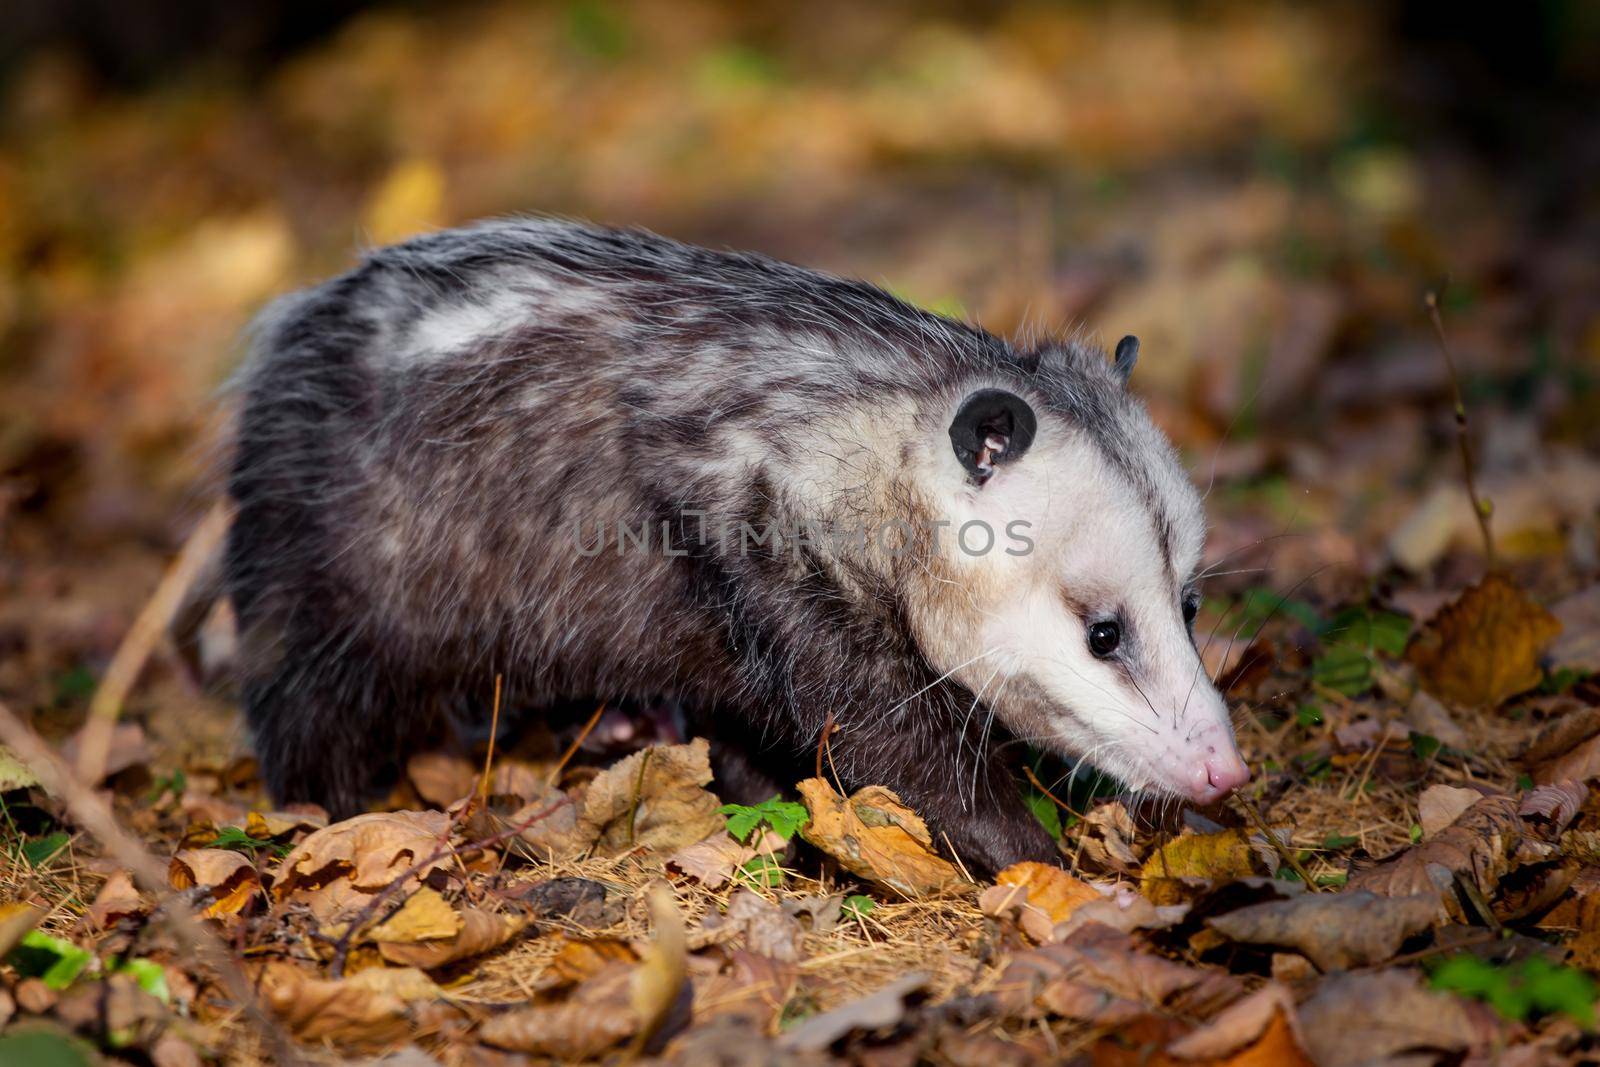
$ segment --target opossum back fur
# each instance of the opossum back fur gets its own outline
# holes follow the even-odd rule
[[[948,844],[981,866],[1053,851],[1031,819],[962,821],[961,812],[1017,809],[1005,729],[973,710],[976,694],[932,666],[914,621],[948,612],[925,552],[890,557],[815,545],[796,551],[736,551],[695,535],[704,523],[792,529],[797,519],[874,523],[930,516],[917,442],[938,438],[960,399],[985,386],[1013,390],[1091,437],[1150,509],[1183,532],[1196,520],[1171,508],[1172,453],[1097,347],[1062,341],[1023,351],[977,328],[916,309],[877,288],[751,255],[709,251],[641,232],[538,219],[502,221],[427,236],[371,254],[351,273],[278,302],[260,319],[245,369],[230,492],[237,510],[225,554],[225,581],[240,622],[244,701],[263,769],[278,798],[318,800],[339,815],[357,810],[410,750],[435,739],[503,673],[509,700],[536,707],[586,698],[673,697],[691,709],[697,729],[786,784],[809,774],[826,722],[842,723],[829,755],[848,786],[885,781],[947,830]],[[673,549],[579,551],[598,531],[669,530]],[[953,798],[957,774],[973,795]]]

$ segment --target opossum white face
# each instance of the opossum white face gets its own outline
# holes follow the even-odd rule
[[[1137,403],[1119,394],[1115,408],[1088,422],[1004,389],[978,389],[957,401],[935,480],[938,500],[956,530],[975,520],[996,531],[1014,530],[1033,545],[1004,537],[992,552],[969,553],[956,537],[939,551],[950,586],[925,624],[936,657],[1021,739],[1085,759],[1131,786],[1208,802],[1225,795],[1250,777],[1233,739],[1227,708],[1201,664],[1191,630],[1199,596],[1192,582],[1203,545],[1204,519],[1200,499],[1162,436]],[[1119,347],[1118,373],[1125,378],[1132,356]]]

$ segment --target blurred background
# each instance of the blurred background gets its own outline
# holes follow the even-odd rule
[[[1072,330],[1145,342],[1135,382],[1210,494],[1214,559],[1241,550],[1217,589],[1304,584],[1304,596],[1426,598],[1475,578],[1481,563],[1455,451],[1450,382],[1422,301],[1437,289],[1502,550],[1535,590],[1554,596],[1594,577],[1600,486],[1600,129],[1600,4],[1549,0],[1509,8],[1433,3],[757,3],[703,0],[423,3],[11,0],[0,45],[0,697],[33,709],[81,702],[168,558],[213,497],[226,422],[218,391],[241,356],[240,330],[271,296],[348,267],[365,247],[497,212],[559,212],[772,255],[876,281],[921,304],[1010,335]]]

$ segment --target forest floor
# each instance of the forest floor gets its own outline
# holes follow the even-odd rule
[[[353,1062],[484,1064],[658,1059],[676,1063],[1529,1064],[1594,1062],[1600,946],[1600,746],[1600,270],[1592,224],[1559,215],[1530,175],[1477,162],[1451,141],[1398,140],[1352,102],[1370,41],[1304,8],[1273,8],[1206,21],[1040,8],[987,24],[880,25],[872,10],[842,15],[838,47],[791,26],[751,37],[732,5],[642,6],[631,30],[594,12],[488,3],[461,17],[398,11],[364,17],[246,87],[196,79],[138,93],[105,93],[65,58],[43,56],[10,85],[0,157],[0,565],[0,1063]],[[415,754],[389,801],[352,821],[270,804],[232,698],[197,688],[150,620],[182,582],[181,546],[206,532],[226,430],[215,391],[235,362],[239,330],[265,298],[347,263],[354,232],[374,242],[496,211],[549,207],[877,279],[912,300],[1010,335],[1083,324],[1145,342],[1134,384],[1205,490],[1212,527],[1198,635],[1254,776],[1242,794],[1211,810],[1173,812],[1041,759],[1018,786],[1061,843],[1063,863],[973,879],[891,794],[840,795],[825,767],[788,801],[724,810],[700,743],[678,737],[630,754],[617,711],[558,732],[524,727],[478,746]],[[1478,493],[1492,504],[1493,568],[1467,492],[1453,417],[1460,389]],[[1127,54],[1154,58],[1137,92],[1116,74]],[[93,706],[116,717],[107,735],[85,726]],[[1424,301],[1434,291],[1454,370]],[[412,75],[424,63],[452,88],[442,93]]]

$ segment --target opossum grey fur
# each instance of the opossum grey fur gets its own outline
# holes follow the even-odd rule
[[[1025,809],[1008,768],[1025,740],[1093,759],[1135,785],[1210,795],[1243,778],[1220,700],[1203,674],[1180,613],[1205,532],[1199,501],[1166,442],[1123,383],[1133,355],[1069,341],[1021,350],[979,329],[916,309],[876,288],[751,255],[709,251],[643,233],[538,219],[491,222],[372,252],[353,272],[278,302],[261,320],[247,367],[230,490],[237,510],[225,554],[226,586],[240,621],[245,709],[268,784],[279,800],[314,800],[340,816],[360,809],[387,769],[448,728],[448,719],[503,672],[509,700],[533,707],[586,698],[675,698],[716,748],[722,777],[737,761],[783,785],[809,775],[827,722],[830,763],[847,789],[878,782],[897,790],[967,864],[985,868],[1054,855],[1054,844]],[[888,520],[964,520],[1029,520],[1035,553],[970,557],[919,531],[908,552],[824,543],[768,550],[696,538],[692,523],[794,529],[800,520],[876,527]],[[1038,418],[1037,442],[985,482],[960,466],[946,432],[964,399],[983,389],[1023,398]],[[572,536],[644,523],[673,532],[673,545],[585,555]],[[1125,655],[1099,662],[1082,648],[1089,616],[1109,611],[1124,622]]]

